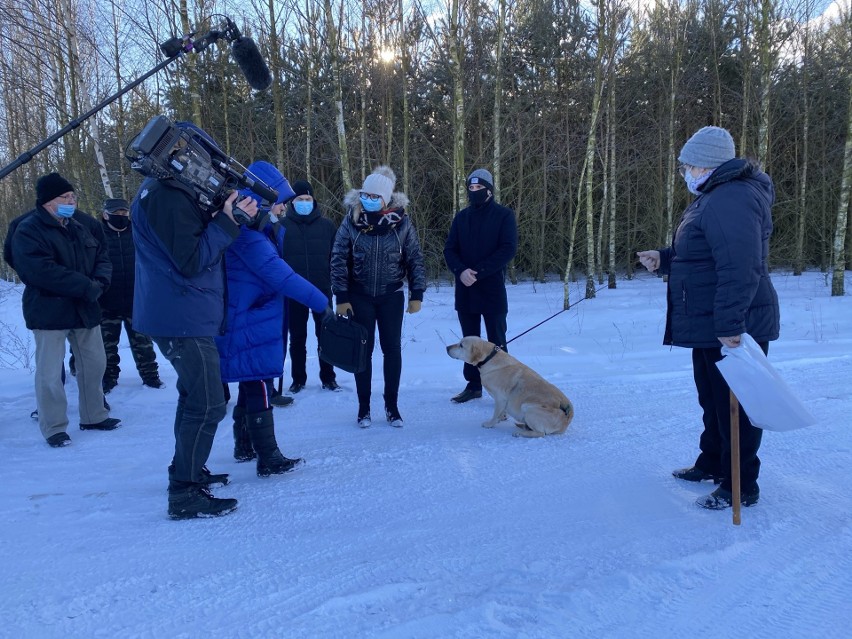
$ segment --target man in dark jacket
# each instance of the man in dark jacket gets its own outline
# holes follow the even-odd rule
[[[334,223],[324,216],[318,203],[314,198],[312,186],[307,181],[298,181],[293,184],[295,197],[286,208],[286,213],[281,223],[285,230],[283,257],[292,269],[322,291],[331,303],[331,286],[330,261],[336,230]],[[297,393],[304,388],[307,382],[306,359],[307,325],[309,314],[309,308],[292,299],[287,298],[287,317],[290,341],[291,376],[292,382],[288,392]],[[319,363],[322,388],[334,391],[339,390],[333,366],[320,358]],[[312,313],[317,340],[321,330],[321,313]]]
[[[75,221],[76,199],[73,186],[57,172],[40,177],[36,186],[36,208],[19,221],[11,238],[11,263],[26,286],[22,300],[24,317],[28,328],[33,330],[36,346],[35,388],[40,430],[50,446],[61,447],[71,443],[68,434],[67,402],[62,377],[66,338],[80,361],[78,378],[80,425],[81,430],[114,430],[121,421],[108,415],[100,382],[105,368],[105,358],[99,325],[100,313],[97,300],[110,282],[111,266],[104,247],[83,224]]]
[[[110,198],[104,202],[102,229],[109,257],[113,266],[111,283],[99,300],[102,313],[101,329],[106,355],[106,369],[103,379],[103,392],[108,393],[116,386],[120,372],[120,359],[118,348],[123,325],[129,341],[132,355],[143,385],[153,388],[164,388],[163,384],[159,377],[157,361],[151,338],[134,330],[132,326],[132,314],[135,276],[135,253],[129,215],[129,205],[126,200]]]
[[[169,471],[169,516],[174,519],[224,515],[236,509],[236,499],[216,499],[207,488],[212,483],[227,483],[227,475],[213,475],[205,467],[218,425],[227,412],[214,336],[223,334],[225,318],[225,268],[223,253],[239,234],[239,226],[233,215],[237,192],[231,193],[221,210],[209,210],[201,204],[192,189],[173,179],[149,179],[144,180],[132,205],[133,236],[136,252],[136,272],[132,323],[135,330],[151,336],[177,373],[178,399],[174,429],[176,450]],[[177,123],[202,144],[217,147],[209,135],[191,123]],[[253,218],[257,213],[257,203],[250,198],[236,205]]]
[[[506,268],[515,255],[517,248],[517,226],[514,211],[495,203],[493,195],[493,178],[486,169],[476,169],[467,179],[469,206],[457,213],[453,220],[444,250],[445,260],[456,278],[455,293],[455,309],[458,315],[463,336],[481,336],[481,324],[484,320],[488,340],[505,350],[508,306],[505,279]],[[482,397],[482,386],[478,368],[465,363],[462,371],[467,382],[466,388],[452,399],[456,404]]]
[[[693,466],[672,472],[676,478],[694,482],[709,480],[721,484],[717,490],[696,502],[706,509],[724,509],[732,504],[729,388],[715,364],[723,357],[720,347],[739,348],[743,333],[748,333],[767,354],[769,342],[778,338],[780,322],[778,299],[768,273],[769,239],[773,229],[771,209],[775,194],[770,178],[747,160],[736,158],[733,139],[727,130],[713,126],[700,129],[686,142],[680,154],[681,173],[695,200],[684,212],[670,248],[638,252],[641,263],[650,271],[668,275],[668,307],[664,343],[692,348],[694,378],[703,415],[704,429],[700,439],[700,454]],[[759,448],[762,434],[740,410],[741,493],[742,505],[749,506],[758,501]]]

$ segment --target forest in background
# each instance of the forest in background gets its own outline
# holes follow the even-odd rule
[[[776,199],[770,259],[773,267],[821,269],[832,277],[832,294],[843,294],[843,276],[851,244],[849,194],[852,185],[852,17],[847,0],[826,10],[827,0],[660,0],[653,2],[550,0],[363,0],[219,0],[1,0],[0,27],[5,43],[0,56],[0,166],[8,163],[165,59],[158,46],[172,36],[215,29],[223,13],[256,41],[273,75],[270,90],[252,92],[224,44],[181,57],[0,181],[0,235],[10,220],[33,207],[36,177],[57,170],[75,183],[83,211],[98,213],[104,197],[133,197],[141,180],[124,157],[124,148],[155,114],[198,123],[243,165],[258,159],[273,161],[291,181],[309,179],[332,220],[344,215],[342,197],[378,164],[390,164],[411,201],[409,211],[420,235],[431,277],[444,276],[443,246],[454,212],[465,204],[464,177],[480,165],[493,171],[497,200],[515,209],[519,228],[519,250],[510,277],[585,279],[587,292],[636,268],[634,251],[667,245],[689,196],[677,171],[676,155],[687,138],[702,125],[717,125],[731,130],[739,155],[756,159],[775,181]],[[2,277],[15,277],[4,263]]]

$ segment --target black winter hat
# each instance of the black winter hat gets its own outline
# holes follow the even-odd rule
[[[313,189],[309,182],[300,180],[294,183],[292,187],[295,193],[295,196],[306,195],[314,196]]]
[[[105,200],[104,205],[104,210],[108,213],[112,213],[119,210],[129,210],[129,206],[128,202],[124,199],[118,198],[111,198]]]
[[[36,184],[36,205],[42,205],[65,193],[75,190],[72,184],[69,182],[58,173],[54,172],[43,176],[39,178]]]

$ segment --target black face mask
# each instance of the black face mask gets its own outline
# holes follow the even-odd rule
[[[130,220],[128,216],[117,215],[113,214],[108,214],[108,223],[114,228],[118,231],[122,231],[128,228]]]
[[[491,196],[489,189],[480,189],[472,191],[468,189],[468,198],[471,205],[476,208],[480,208],[487,203]]]

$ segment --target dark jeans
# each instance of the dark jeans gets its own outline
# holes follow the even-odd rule
[[[481,323],[484,319],[487,340],[507,351],[506,343],[507,313],[481,315],[476,313],[465,313],[459,312],[458,315],[463,337],[472,336],[481,337]],[[464,378],[468,382],[467,387],[474,390],[481,390],[482,386],[479,369],[475,366],[465,363],[463,369]]]
[[[716,365],[723,357],[720,348],[693,348],[692,355],[694,376],[699,402],[703,410],[704,429],[700,439],[700,453],[695,463],[695,467],[723,478],[721,488],[731,491],[730,389]],[[741,405],[739,415],[741,488],[744,493],[756,488],[760,465],[758,454],[763,431],[752,425]],[[758,344],[764,352],[768,355],[768,342]]]
[[[200,483],[201,471],[209,456],[218,424],[226,416],[226,407],[220,373],[219,355],[213,337],[157,337],[153,338],[162,353],[174,368],[178,376],[176,387],[179,394],[174,425],[175,449],[171,478],[176,484],[170,484],[170,489],[180,489],[184,484]]]
[[[321,330],[321,313],[311,312],[309,308],[295,301],[289,299],[287,312],[290,344],[289,349],[291,365],[291,374],[292,382],[304,385],[307,381],[306,361],[307,357],[306,343],[308,334],[307,329],[309,314],[313,316],[315,334],[318,341]],[[322,385],[336,381],[336,376],[332,365],[319,358],[320,378]]]
[[[263,380],[243,381],[238,384],[238,392],[236,406],[244,408],[247,414],[253,414],[265,411],[271,408],[269,401],[269,397],[272,391],[273,385],[273,380]]]
[[[102,310],[101,331],[103,339],[107,362],[107,366],[104,379],[117,380],[120,373],[120,357],[118,351],[122,325],[127,333],[132,355],[138,372],[143,382],[152,382],[159,379],[159,375],[155,352],[151,338],[133,330],[131,323],[131,317],[109,311]]]
[[[398,399],[402,365],[401,344],[401,336],[405,299],[402,290],[385,295],[374,297],[364,295],[350,294],[350,302],[353,308],[354,320],[366,328],[368,335],[367,351],[369,356],[366,370],[355,375],[357,393],[359,404],[369,405],[371,393],[372,365],[372,353],[374,348],[376,327],[378,327],[379,341],[383,356],[384,396],[386,403],[395,405]]]

